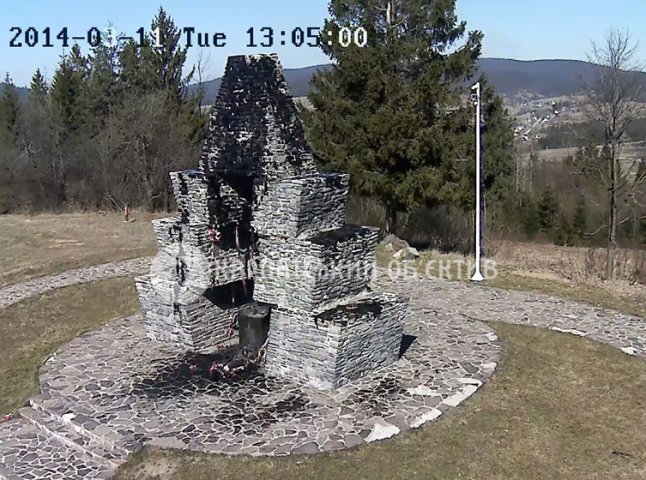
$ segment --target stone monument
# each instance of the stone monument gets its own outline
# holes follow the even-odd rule
[[[215,105],[212,111],[198,169],[171,173],[171,181],[179,212],[175,217],[153,221],[159,251],[149,275],[135,279],[147,334],[152,339],[176,345],[196,353],[209,353],[233,344],[239,312],[253,301],[270,307],[269,331],[265,346],[264,373],[322,389],[332,389],[397,360],[402,339],[406,305],[394,295],[374,292],[370,287],[377,237],[376,230],[344,223],[349,189],[349,175],[319,173],[276,55],[230,56]]]

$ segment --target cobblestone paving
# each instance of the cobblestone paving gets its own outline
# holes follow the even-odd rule
[[[114,475],[114,470],[107,463],[87,456],[77,450],[70,448],[65,444],[35,427],[23,421],[12,421],[2,426],[0,430],[1,459],[0,468],[0,478],[63,480],[72,479],[107,479]]]
[[[646,358],[646,320],[641,318],[566,300],[557,297],[518,291],[509,291],[462,283],[424,280],[413,282],[405,288],[410,288],[428,300],[429,306],[449,316],[461,315],[482,321],[496,321],[538,327],[589,338],[615,347],[627,354]]]
[[[614,346],[629,354],[646,358],[646,322],[641,319],[543,295],[499,290],[475,285],[434,280],[402,280],[392,283],[382,277],[380,283],[410,299],[410,316],[406,326],[403,357],[396,363],[332,393],[318,392],[253,373],[234,381],[212,383],[204,373],[213,358],[192,356],[154,344],[145,338],[137,317],[123,319],[75,339],[47,361],[39,371],[42,393],[31,400],[33,409],[59,426],[37,430],[23,418],[0,426],[0,477],[12,478],[102,478],[129,453],[145,444],[229,454],[282,455],[338,450],[389,437],[432,420],[472,395],[493,373],[502,349],[493,330],[476,320],[499,321],[541,327],[591,338]],[[61,440],[75,435],[91,439],[83,448],[87,453],[109,452],[105,463],[81,453]],[[47,470],[64,472],[61,477],[48,476]],[[89,470],[79,474],[81,463]]]
[[[67,271],[62,273],[50,275],[0,288],[0,308],[4,308],[27,298],[40,295],[51,290],[72,285],[147,272],[150,266],[151,258],[146,257],[110,263]]]
[[[325,393],[266,377],[260,372],[251,373],[237,380],[213,382],[208,379],[207,370],[214,357],[190,356],[178,350],[163,348],[145,338],[139,317],[128,318],[77,338],[42,367],[40,373],[42,396],[33,400],[36,407],[58,418],[68,417],[72,423],[92,434],[114,433],[114,444],[131,452],[144,443],[218,453],[240,453],[256,455],[278,455],[336,450],[391,436],[407,429],[419,426],[472,394],[494,370],[501,350],[494,332],[483,324],[432,313],[420,304],[412,307],[406,335],[406,350],[400,361],[335,392]]]

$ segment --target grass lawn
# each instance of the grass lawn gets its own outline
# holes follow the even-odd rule
[[[367,479],[572,479],[646,479],[646,363],[610,347],[588,340],[544,330],[493,323],[505,345],[503,360],[493,380],[466,402],[431,424],[380,443],[334,454],[272,458],[225,457],[174,451],[145,450],[120,469],[117,480],[148,479],[224,480],[257,478],[268,479]]]
[[[505,346],[502,362],[492,381],[464,404],[430,425],[384,442],[344,452],[308,457],[264,458],[231,458],[172,451],[146,450],[134,456],[119,472],[117,479],[167,479],[306,478],[332,480],[337,478],[504,479],[644,479],[646,474],[646,362],[590,340],[543,330],[493,323]],[[125,278],[63,288],[0,310],[0,413],[17,410],[37,390],[36,377],[38,366],[63,344],[79,334],[114,318],[130,314],[138,310],[132,279]],[[0,216],[0,248],[6,253],[0,260],[0,285],[72,268],[155,253],[149,216],[126,225],[118,215],[44,215],[32,217]],[[646,317],[646,302],[617,290],[547,278],[505,268],[488,285],[548,293]],[[418,266],[433,256],[425,253]]]
[[[62,345],[80,334],[112,319],[134,313],[139,309],[132,278],[120,278],[100,282],[63,288],[49,292],[39,297],[25,300],[0,311],[0,413],[15,411],[26,403],[29,397],[37,391],[36,377],[39,366]]]
[[[154,216],[150,214],[138,213],[134,214],[135,222],[124,223],[122,215],[113,213],[105,214],[66,214],[62,215],[44,214],[31,216],[21,215],[0,215],[0,287],[13,283],[27,280],[52,273],[114,261],[153,255],[157,250],[150,221]]]

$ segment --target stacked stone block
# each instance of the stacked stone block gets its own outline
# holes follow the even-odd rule
[[[136,286],[142,308],[145,329],[149,337],[162,342],[178,345],[195,352],[210,353],[232,336],[232,329],[240,308],[251,300],[251,284],[241,284],[249,279],[248,264],[249,251],[240,243],[248,244],[250,211],[249,202],[222,177],[208,176],[197,170],[170,173],[172,186],[179,212],[177,216],[153,221],[153,227],[160,251],[154,259],[151,275],[136,279]],[[229,299],[224,302],[214,300],[223,296]]]
[[[135,283],[142,310],[144,328],[149,338],[157,341],[182,347],[197,353],[211,353],[219,346],[229,341],[231,334],[230,328],[240,310],[249,300],[245,295],[239,282],[228,285],[221,290],[231,293],[234,289],[238,290],[236,299],[228,302],[215,303],[214,298],[218,293],[216,289],[208,289],[201,294],[175,283],[168,285],[162,285],[149,276],[135,278]]]
[[[350,381],[396,361],[399,355],[406,309],[404,304],[392,295],[383,294],[360,297],[326,310],[314,312],[310,315],[304,315],[302,310],[280,306],[273,310],[268,348],[267,369],[273,374],[296,380],[301,383],[321,389],[337,388]]]
[[[289,240],[273,237],[261,237],[258,242],[259,261],[255,273],[255,298],[262,302],[300,308],[306,311],[360,293],[368,288],[372,278],[375,250],[377,242],[377,232],[371,228],[346,225],[340,229],[321,232],[309,238],[293,238]]]
[[[266,373],[324,389],[335,388],[398,359],[406,306],[394,296],[374,293],[370,288],[377,237],[375,229],[345,224],[349,185],[349,175],[319,173],[276,55],[230,56],[216,102],[212,112],[198,170],[171,173],[171,182],[178,207],[177,216],[152,222],[160,250],[151,276],[136,279],[147,334],[156,340],[176,344],[197,352],[208,352],[228,340],[239,309],[252,299],[272,306],[265,364]]]
[[[347,205],[349,186],[349,175],[341,174],[319,174],[301,177],[289,178],[271,184],[258,193],[252,223],[256,234],[268,237],[305,237],[314,235],[321,231],[336,229],[344,225]]]

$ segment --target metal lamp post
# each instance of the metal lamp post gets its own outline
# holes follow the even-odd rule
[[[478,282],[483,281],[484,277],[481,272],[481,129],[480,125],[481,107],[481,93],[480,84],[478,81],[471,89],[476,92],[472,97],[476,106],[476,208],[475,231],[475,271],[470,281]]]

